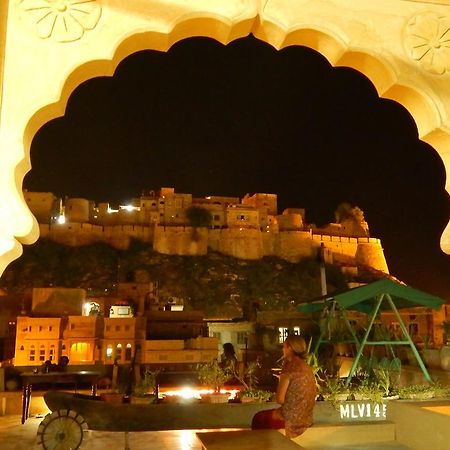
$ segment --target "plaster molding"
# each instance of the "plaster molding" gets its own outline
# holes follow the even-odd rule
[[[407,23],[406,28],[405,44],[409,57],[422,66],[422,68],[429,72],[440,75],[450,71],[450,19],[433,12],[424,12],[413,16]]]
[[[403,0],[403,1],[419,3],[427,4],[440,5],[444,5],[449,6],[450,4],[450,0]]]
[[[83,36],[85,31],[94,29],[100,19],[102,9],[100,4],[95,0],[22,0],[19,6],[22,15],[30,24],[41,39],[46,39],[51,38],[57,42],[70,42],[78,40]]]

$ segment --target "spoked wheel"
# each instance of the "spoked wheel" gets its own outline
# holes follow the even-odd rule
[[[37,443],[44,450],[75,450],[80,449],[84,439],[87,435],[88,426],[83,417],[74,411],[70,410],[58,410],[47,415],[38,427],[37,436]]]

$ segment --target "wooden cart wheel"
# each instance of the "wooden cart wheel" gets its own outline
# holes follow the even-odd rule
[[[80,449],[84,439],[87,435],[88,426],[83,417],[74,411],[70,410],[58,410],[47,415],[38,427],[37,436],[37,444],[45,450],[75,450]]]

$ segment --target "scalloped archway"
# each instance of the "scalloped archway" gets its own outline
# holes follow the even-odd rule
[[[371,79],[380,96],[397,101],[407,109],[416,121],[420,137],[438,151],[446,168],[450,166],[450,76],[449,72],[450,48],[443,37],[450,29],[450,17],[442,5],[448,4],[447,0],[440,2],[394,0],[388,8],[368,0],[360,1],[357,9],[349,9],[346,0],[337,0],[331,4],[306,0],[295,2],[287,0],[145,0],[104,2],[100,0],[88,0],[80,17],[77,0],[50,1],[24,0],[18,3],[11,0],[0,6],[0,46],[4,50],[0,57],[0,199],[0,275],[9,262],[21,255],[22,245],[33,242],[39,237],[37,223],[27,208],[22,195],[23,178],[30,168],[30,148],[32,139],[39,128],[51,119],[63,115],[70,93],[83,82],[94,77],[112,75],[119,62],[133,53],[147,49],[166,51],[176,42],[192,36],[211,37],[224,44],[251,33],[278,49],[291,45],[302,45],[313,49],[325,56],[333,66],[349,66]],[[448,225],[441,239],[441,249],[450,254],[450,229]],[[420,43],[413,41],[419,35]],[[450,190],[449,181],[445,189]]]

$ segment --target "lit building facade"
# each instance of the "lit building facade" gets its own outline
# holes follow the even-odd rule
[[[18,316],[16,324],[15,359],[13,363],[17,366],[42,366],[47,360],[57,364],[62,356],[67,356],[71,365],[79,365],[102,364],[106,366],[116,364],[129,364],[133,361],[140,364],[159,365],[185,365],[209,362],[218,357],[218,345],[216,337],[203,337],[208,333],[201,313],[169,310],[151,311],[143,311],[136,317],[132,308],[126,300],[119,300],[109,307],[105,302],[98,303],[91,301],[79,305],[80,315],[64,315],[63,311],[54,310],[52,315],[59,314],[63,317],[36,317],[36,311],[33,311],[34,316]],[[73,289],[72,301],[75,306],[79,303],[79,290]],[[40,299],[43,290],[36,290],[36,296]],[[108,318],[103,316],[105,310],[110,313]],[[129,283],[124,287],[132,288],[133,284]],[[65,288],[62,292],[71,292]],[[56,287],[53,291],[59,292]],[[61,304],[67,306],[68,302]]]

